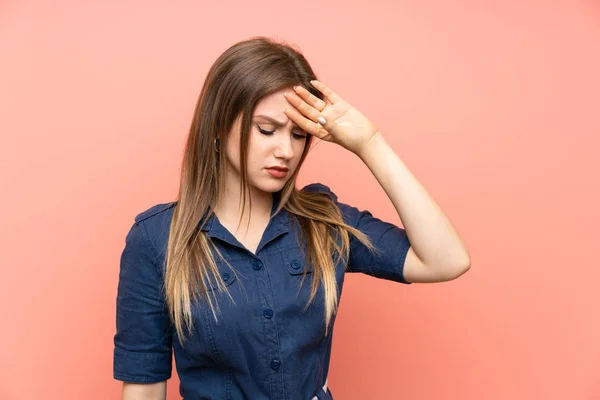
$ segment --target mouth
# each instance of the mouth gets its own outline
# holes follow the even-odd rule
[[[267,169],[275,170],[285,172],[289,171],[287,167],[276,166],[272,166],[274,167],[267,167]]]
[[[277,178],[281,178],[285,177],[288,173],[288,171],[289,171],[287,167],[273,166],[274,167],[270,167],[266,168],[266,171],[273,177]]]

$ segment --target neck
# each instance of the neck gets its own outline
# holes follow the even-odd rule
[[[221,222],[231,224],[236,224],[241,221],[242,224],[247,224],[250,220],[254,222],[270,218],[273,201],[273,193],[262,191],[250,186],[247,187],[246,201],[244,205],[244,210],[242,216],[242,192],[240,191],[239,182],[229,182],[226,186],[224,195],[220,202],[215,206],[215,213]],[[252,209],[250,209],[250,198],[252,205]]]

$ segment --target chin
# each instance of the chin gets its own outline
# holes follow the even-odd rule
[[[286,179],[266,179],[259,182],[252,182],[252,185],[259,190],[266,192],[274,193],[279,191],[283,189],[288,180]]]

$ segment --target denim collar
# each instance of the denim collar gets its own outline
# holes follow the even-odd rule
[[[289,232],[289,228],[290,216],[288,212],[284,207],[278,214],[274,215],[280,202],[280,193],[273,193],[273,204],[271,210],[271,217],[263,235],[260,243],[257,249],[257,253],[269,242],[279,236]],[[209,237],[218,239],[238,247],[244,248],[244,246],[235,238],[231,232],[221,224],[217,216],[209,211],[205,214],[205,218],[209,214],[211,215],[202,228],[207,233]]]

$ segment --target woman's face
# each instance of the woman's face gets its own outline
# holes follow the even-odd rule
[[[287,91],[293,93],[293,88],[288,88],[266,96],[259,102],[254,110],[247,154],[247,166],[248,182],[250,186],[265,192],[276,192],[280,190],[293,174],[298,165],[304,150],[308,134],[295,125],[284,112],[284,108],[293,107],[287,100],[283,94]],[[236,184],[239,188],[240,170],[240,159],[239,155],[241,115],[229,134],[226,149],[226,157],[230,172],[227,178],[228,184]]]

